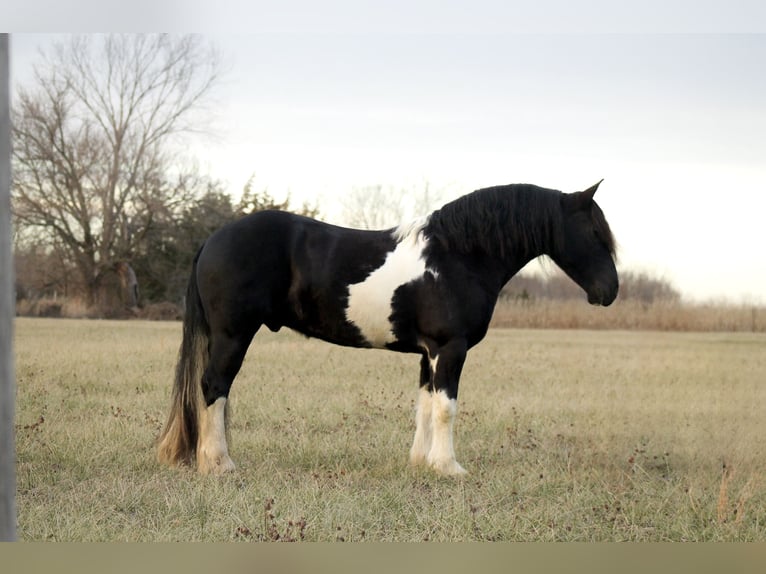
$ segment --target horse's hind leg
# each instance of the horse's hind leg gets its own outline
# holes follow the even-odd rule
[[[198,471],[203,474],[220,474],[234,470],[235,466],[229,455],[226,435],[227,415],[227,402],[230,389],[234,379],[240,368],[254,332],[234,337],[221,331],[211,333],[210,344],[210,361],[203,377],[202,387],[206,408],[201,411],[199,423],[199,432],[196,455]]]

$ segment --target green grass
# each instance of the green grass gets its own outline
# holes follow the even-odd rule
[[[766,454],[764,450],[766,399],[766,338],[765,334],[494,330],[469,356],[462,378],[456,434],[457,458],[470,473],[466,479],[443,478],[406,464],[414,423],[419,357],[380,351],[344,349],[284,332],[258,334],[232,391],[231,453],[238,471],[221,479],[157,466],[152,443],[165,419],[181,324],[167,323],[21,319],[16,321],[18,534],[21,540],[98,541],[257,541],[261,540],[354,541],[560,540],[564,541],[663,540],[766,540]]]

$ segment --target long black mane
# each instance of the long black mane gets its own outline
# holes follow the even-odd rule
[[[560,202],[561,192],[524,184],[515,184],[481,189],[446,204],[431,215],[426,232],[451,250],[466,254],[479,250],[503,258],[512,253],[519,254],[541,253],[552,248],[558,248],[561,242],[562,214]]]
[[[562,192],[527,184],[513,184],[480,189],[446,204],[431,215],[425,232],[451,250],[466,254],[479,250],[503,259],[510,254],[524,256],[561,251],[563,238],[563,215],[561,202]],[[613,255],[615,251],[615,242],[607,221],[598,207],[594,202],[591,214],[594,230]]]

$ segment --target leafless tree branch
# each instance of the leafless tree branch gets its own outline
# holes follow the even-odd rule
[[[188,131],[195,111],[204,104],[220,75],[220,61],[216,53],[197,36],[125,35],[76,36],[55,46],[35,69],[35,85],[19,91],[13,113],[14,163],[13,206],[18,225],[36,228],[52,242],[63,244],[80,270],[90,303],[96,302],[102,276],[118,260],[130,258],[133,249],[152,226],[155,212],[172,209],[189,197],[189,184],[194,178],[193,170],[181,169],[181,176],[172,176],[175,166],[169,147],[171,137]]]

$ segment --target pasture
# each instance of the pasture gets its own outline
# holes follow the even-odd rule
[[[419,357],[383,351],[344,349],[284,331],[274,335],[264,329],[256,337],[233,388],[230,451],[238,470],[224,477],[202,477],[188,469],[168,469],[155,463],[154,441],[166,416],[181,330],[181,323],[16,319],[17,418],[16,422],[18,535],[25,541],[471,541],[677,541],[766,540],[766,336],[762,333],[698,333],[495,329],[468,355],[461,382],[455,434],[457,457],[469,473],[464,479],[445,478],[407,465],[413,432]]]

